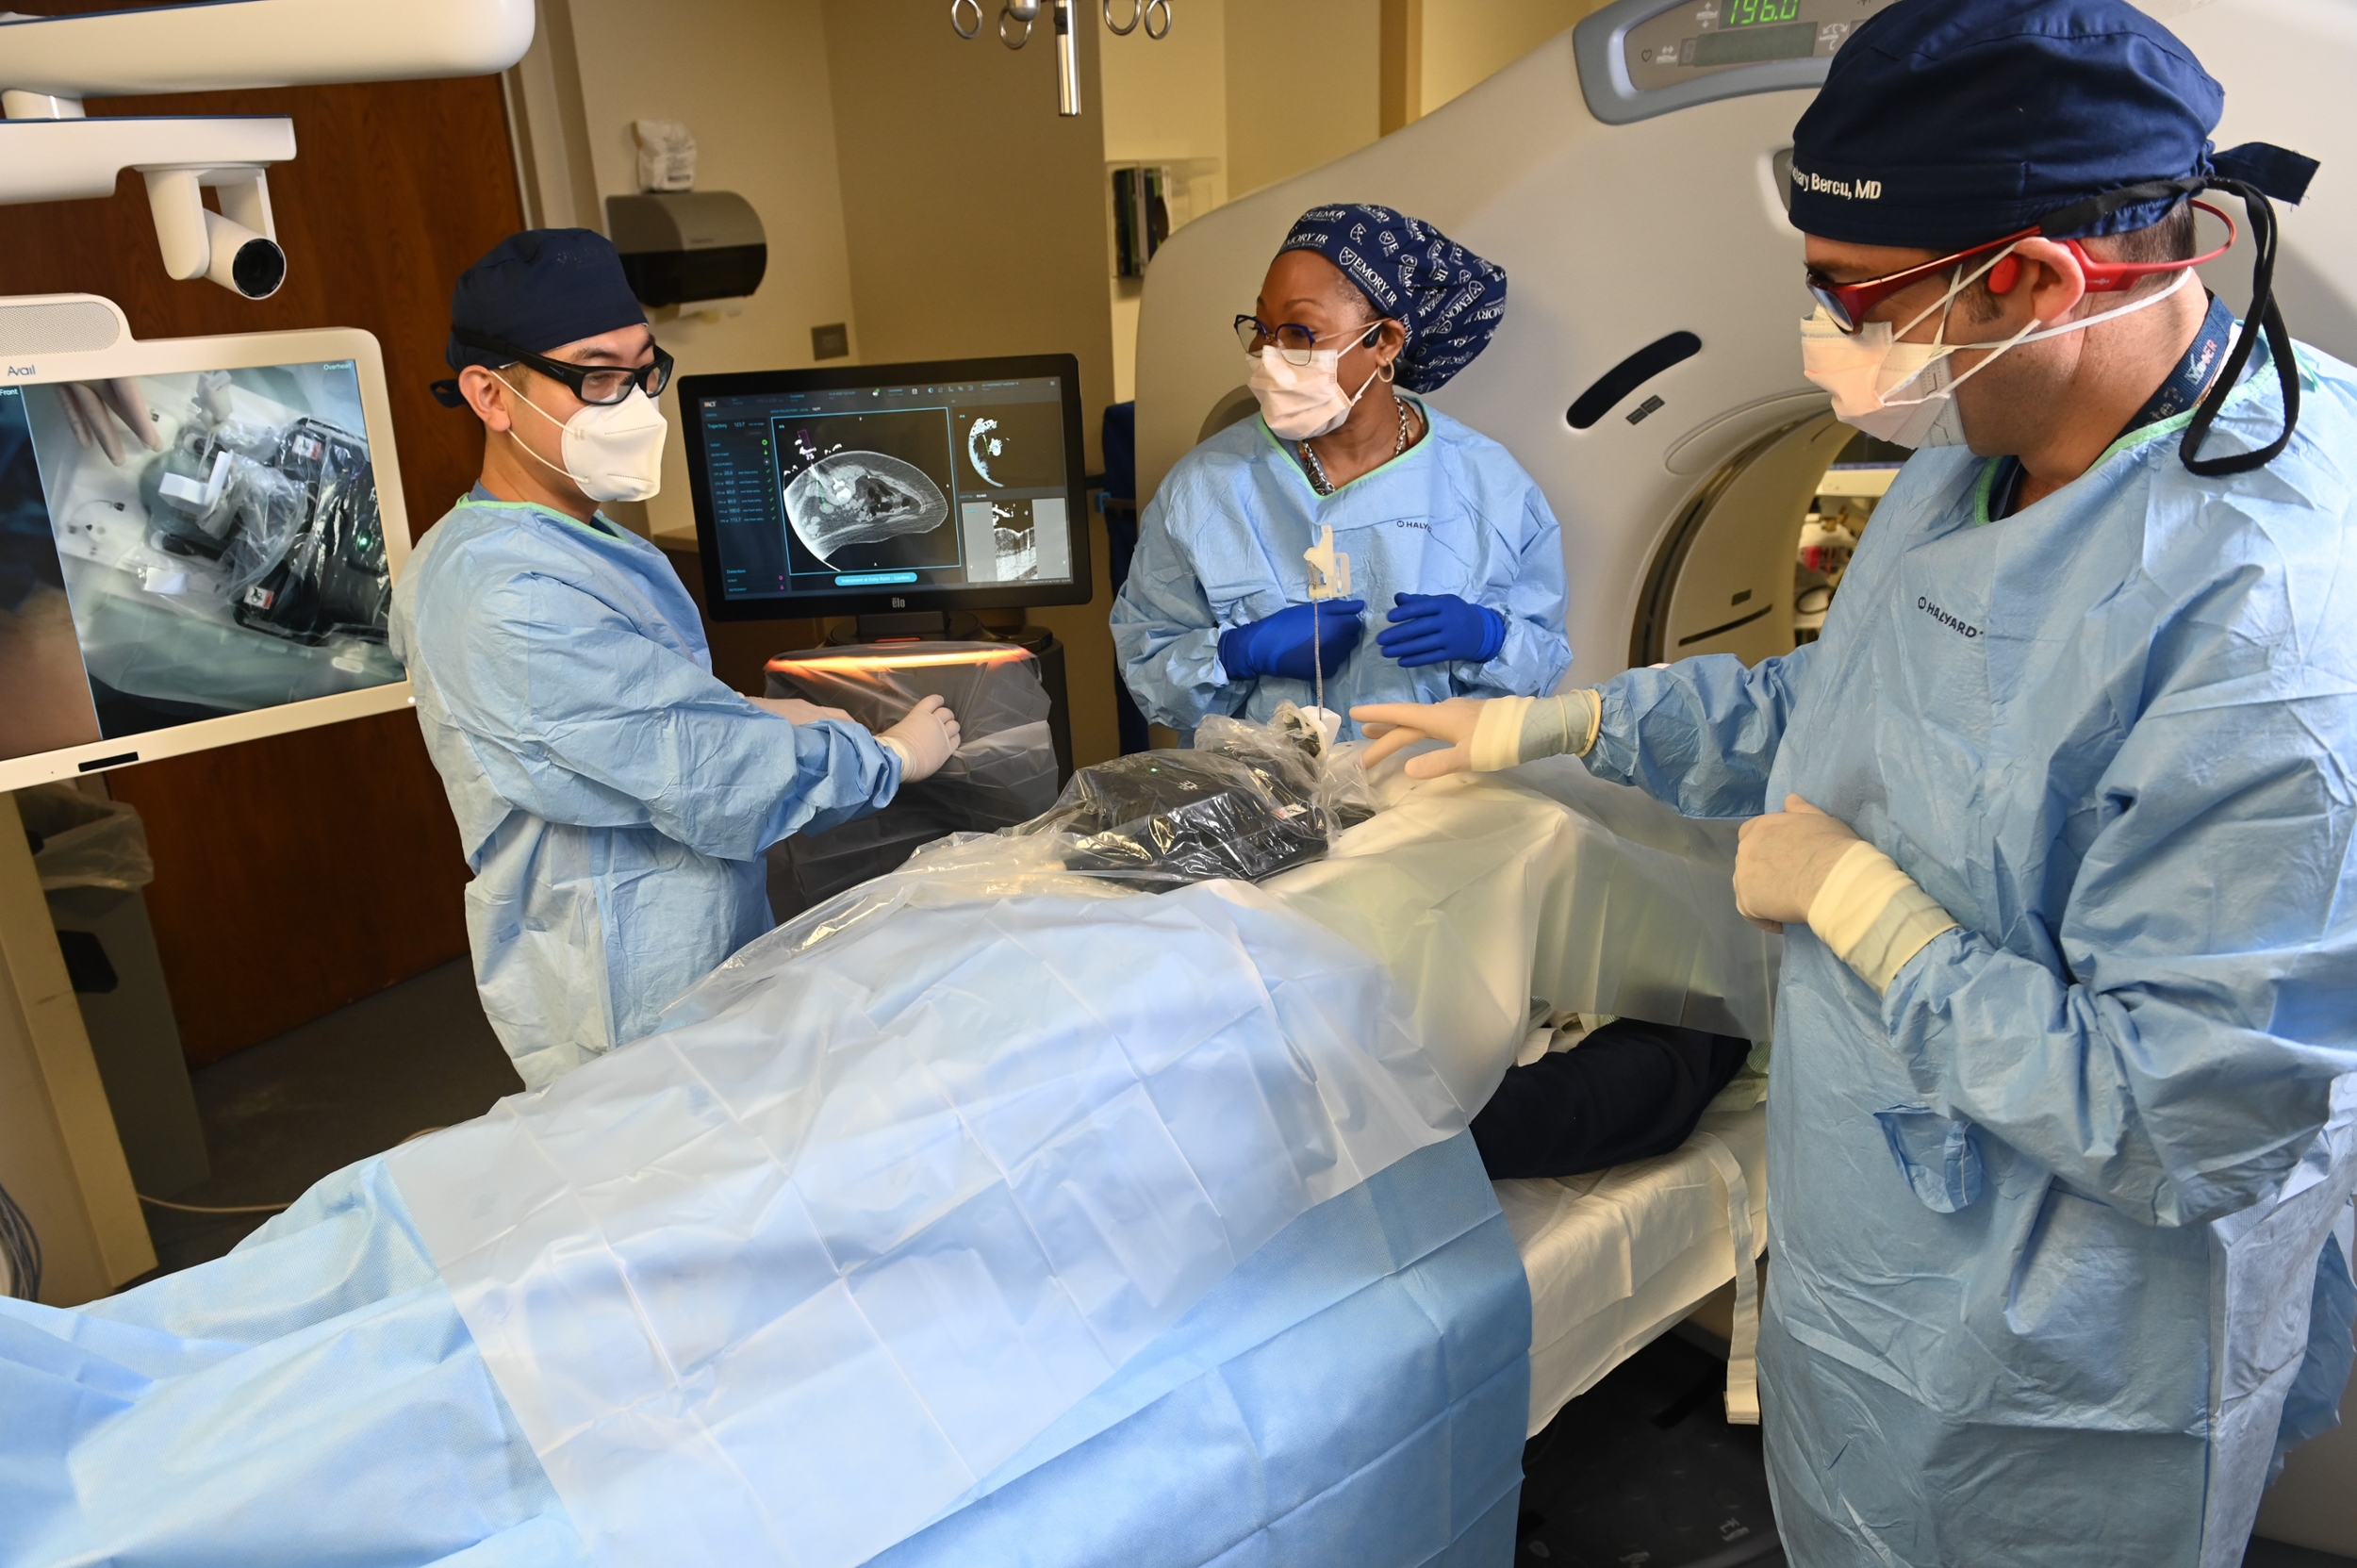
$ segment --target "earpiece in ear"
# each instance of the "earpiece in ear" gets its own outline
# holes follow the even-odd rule
[[[2009,255],[1999,260],[1988,272],[1986,282],[1989,291],[1994,295],[2009,295],[2020,280],[2021,265],[2019,257]]]

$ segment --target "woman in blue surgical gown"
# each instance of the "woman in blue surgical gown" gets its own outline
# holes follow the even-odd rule
[[[1504,315],[1505,272],[1420,222],[1379,207],[1344,205],[1304,213],[1274,260],[1253,314],[1237,318],[1261,414],[1213,436],[1179,460],[1145,511],[1133,567],[1111,622],[1125,682],[1148,718],[1188,732],[1211,713],[1265,718],[1285,700],[1310,706],[1323,673],[1326,708],[1343,713],[1354,703],[1552,693],[1568,668],[1564,565],[1558,525],[1539,487],[1503,447],[1403,392],[1436,391],[1482,351]],[[1335,548],[1350,557],[1351,597],[1310,603],[1305,553],[1330,525]]]

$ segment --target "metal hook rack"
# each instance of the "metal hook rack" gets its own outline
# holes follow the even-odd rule
[[[1052,22],[1059,59],[1059,114],[1077,118],[1081,112],[1077,29],[1072,15],[1073,0],[1001,0],[997,27],[997,40],[1010,51],[1019,51],[1030,42],[1039,12],[1052,6]],[[1105,26],[1117,37],[1127,37],[1143,27],[1147,39],[1159,41],[1168,38],[1173,25],[1173,0],[1130,0],[1131,13],[1125,25],[1114,21],[1113,0],[1100,0],[1100,11]],[[980,0],[951,0],[949,11],[952,29],[960,39],[970,41],[981,36],[985,16]],[[1020,25],[1020,34],[1010,32],[1014,25]]]

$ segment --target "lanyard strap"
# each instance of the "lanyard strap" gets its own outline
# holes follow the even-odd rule
[[[2189,348],[2160,387],[2122,428],[2115,441],[2146,427],[2178,416],[2198,404],[2216,374],[2233,337],[2234,325],[2232,310],[2213,294],[2207,313]],[[2004,457],[1992,490],[1991,517],[2010,516],[2018,507],[2018,497],[2024,470],[2017,457]]]

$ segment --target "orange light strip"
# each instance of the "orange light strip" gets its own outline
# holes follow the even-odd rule
[[[904,655],[837,655],[812,657],[779,656],[768,662],[767,669],[783,672],[809,669],[834,672],[857,672],[960,665],[992,665],[1031,659],[1031,652],[1020,648],[1009,648]]]

